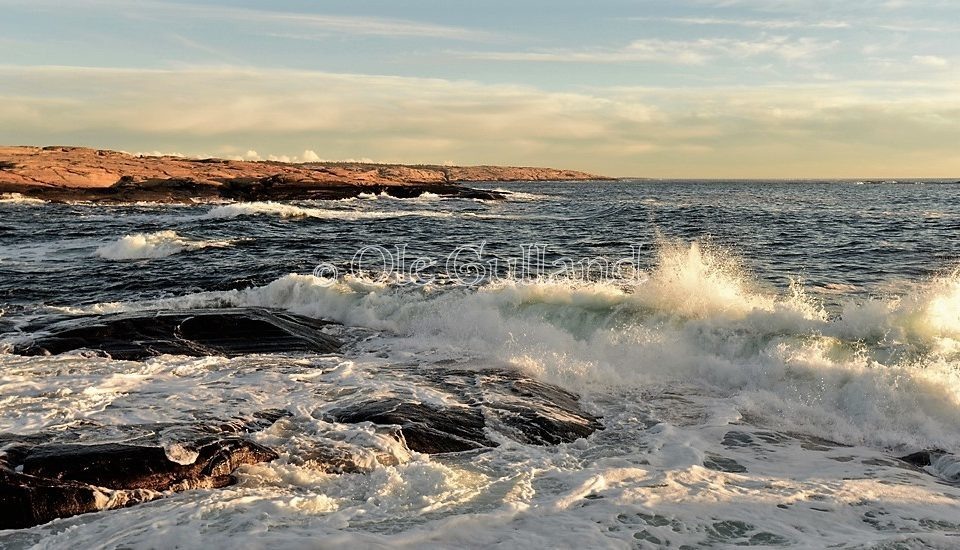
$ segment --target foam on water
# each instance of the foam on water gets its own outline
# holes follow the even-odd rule
[[[204,293],[143,303],[101,304],[87,310],[101,312],[148,308],[255,306],[280,308],[305,315],[328,318],[350,325],[383,331],[382,347],[392,353],[420,355],[425,353],[486,358],[510,363],[538,376],[582,392],[600,392],[619,387],[642,388],[653,384],[696,383],[734,399],[742,411],[763,419],[772,427],[803,432],[851,443],[899,447],[922,446],[960,450],[953,428],[960,420],[960,375],[957,371],[956,312],[950,305],[958,298],[957,274],[930,282],[907,296],[849,304],[840,318],[830,318],[797,282],[787,296],[760,289],[728,253],[695,243],[664,242],[656,266],[643,281],[629,286],[559,280],[524,281],[502,280],[477,289],[407,288],[352,277],[335,283],[307,275],[290,274],[260,288]]]
[[[271,215],[283,218],[312,218],[336,220],[364,220],[406,217],[446,218],[454,215],[446,212],[431,210],[356,210],[336,209],[271,202],[253,202],[233,203],[215,207],[201,217],[201,219],[225,219],[246,216]]]
[[[2,193],[0,196],[0,204],[32,205],[37,205],[46,204],[46,200],[38,199],[24,196],[20,193]]]
[[[951,548],[960,533],[960,491],[955,454],[933,455],[927,468],[916,468],[894,458],[922,448],[960,452],[956,426],[960,425],[960,273],[950,271],[903,286],[919,253],[882,257],[898,262],[895,269],[869,262],[875,273],[833,274],[839,262],[813,265],[832,250],[803,247],[804,260],[793,263],[775,247],[808,236],[794,227],[798,211],[817,224],[831,194],[815,189],[800,195],[811,203],[783,209],[781,200],[750,210],[754,218],[725,237],[758,233],[755,243],[788,242],[760,249],[776,258],[755,268],[813,276],[813,285],[799,280],[778,290],[756,278],[735,255],[710,241],[661,240],[648,271],[635,281],[502,280],[474,289],[441,284],[424,288],[352,278],[334,282],[293,273],[253,288],[135,301],[133,292],[98,293],[99,305],[84,294],[48,302],[47,312],[100,313],[156,308],[267,306],[344,322],[327,329],[345,342],[342,354],[327,356],[159,357],[143,362],[116,361],[79,352],[62,356],[26,358],[0,353],[0,423],[5,431],[23,433],[98,425],[97,437],[120,441],[119,425],[232,417],[267,408],[286,408],[292,415],[249,437],[279,452],[280,460],[239,470],[239,484],[225,489],[183,493],[141,506],[67,519],[23,531],[0,533],[0,546],[16,548],[195,546],[298,547],[322,545],[385,548],[563,547],[646,548],[693,546],[740,547]],[[373,426],[328,423],[324,413],[345,396],[375,399],[401,393],[413,401],[442,404],[442,392],[409,376],[410,368],[459,368],[512,366],[581,393],[584,408],[603,417],[604,430],[572,444],[541,448],[507,441],[487,452],[431,457],[411,452]],[[482,207],[470,201],[446,201],[431,215],[450,218],[444,235],[455,234],[467,217],[508,219],[510,223],[483,225],[483,231],[502,228],[498,238],[567,229],[570,219],[611,241],[634,242],[605,223],[644,218],[646,210],[607,210],[609,200],[592,203],[578,191],[532,212],[524,201]],[[427,207],[379,197],[335,203],[224,205],[165,212],[162,226],[203,237],[210,217],[381,219],[410,215]],[[650,186],[640,194],[661,196],[643,208],[657,208],[660,221],[675,213],[670,235],[722,233],[724,211],[742,217],[740,207],[718,211],[708,190]],[[83,207],[76,216],[112,227],[70,244],[105,284],[120,285],[127,265],[106,265],[88,256],[96,244],[115,235],[154,231],[157,219],[140,213],[99,215]],[[369,473],[332,475],[317,467],[317,451],[346,445]],[[185,255],[145,266],[163,271],[207,268],[204,254]],[[1,267],[9,270],[23,251],[53,241],[34,240],[17,232]],[[186,464],[195,457],[175,439],[161,441],[170,459]],[[275,226],[261,219],[236,220],[252,235],[273,237]],[[285,226],[283,244],[312,238],[310,223]],[[391,223],[355,227],[361,238],[372,238]],[[409,238],[411,224],[399,219],[390,237]],[[891,213],[889,235],[903,235],[898,211]],[[764,234],[769,212],[776,212],[780,225]],[[740,199],[748,201],[768,188],[754,185]],[[244,275],[277,259],[243,264]],[[589,203],[572,211],[561,210],[575,199]],[[301,263],[275,262],[292,270],[309,269]],[[15,303],[4,325],[17,326]],[[30,227],[27,215],[8,227]],[[453,242],[437,236],[435,250]],[[937,259],[951,256],[940,246]]]
[[[208,248],[220,248],[233,245],[231,241],[217,240],[188,240],[170,229],[152,233],[141,233],[126,235],[115,242],[103,245],[97,248],[94,255],[107,260],[132,260],[162,258],[183,252]]]

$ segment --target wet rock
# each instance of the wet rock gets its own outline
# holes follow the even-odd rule
[[[146,447],[120,443],[57,445],[38,446],[22,453],[16,469],[26,475],[55,480],[73,481],[114,489],[147,489],[155,491],[177,491],[200,488],[220,488],[236,483],[231,473],[241,465],[272,461],[279,457],[272,450],[240,438],[227,438],[202,442],[193,449],[197,453],[192,463],[182,464],[171,460],[166,449],[159,447]]]
[[[703,461],[703,466],[708,469],[726,473],[746,473],[747,469],[733,459],[710,453],[708,453]]]
[[[925,450],[916,452],[900,458],[902,460],[917,467],[922,468],[931,465],[932,461],[932,457],[943,455],[945,451],[935,450]]]
[[[24,435],[2,434],[0,441],[0,529],[21,528],[45,523],[57,518],[127,506],[160,498],[168,492],[202,488],[221,488],[237,482],[232,473],[240,466],[275,460],[279,456],[270,449],[235,435],[265,428],[289,412],[268,409],[247,418],[240,417],[228,421],[179,425],[165,424],[124,426],[109,430],[94,424],[66,431]],[[120,442],[96,442],[91,438],[127,438]]]
[[[146,490],[116,491],[105,489],[82,483],[46,479],[22,474],[0,467],[0,529],[16,529],[25,528],[46,523],[55,519],[104,510],[119,508],[160,498],[161,494]]]
[[[497,446],[484,434],[485,420],[479,407],[462,406],[443,408],[438,408],[420,403],[405,403],[395,399],[382,399],[361,402],[331,412],[331,416],[338,422],[352,424],[364,422],[398,427],[397,437],[406,443],[408,448],[420,452],[429,454],[451,452],[460,452],[479,448]]]
[[[242,465],[270,461],[277,458],[276,452],[239,437],[207,441],[198,446],[196,459],[188,465],[170,460],[164,448],[111,443],[87,445],[43,445],[10,453],[5,465],[0,466],[0,529],[28,527],[62,517],[126,506],[161,497],[163,492],[202,488],[221,488],[237,482],[231,473]]]
[[[598,419],[580,408],[577,396],[558,387],[536,381],[510,370],[404,369],[404,376],[423,377],[444,394],[442,402],[424,403],[402,395],[361,400],[345,404],[338,404],[326,412],[331,421],[346,423],[369,422],[394,429],[397,438],[405,442],[409,449],[425,453],[459,452],[498,446],[492,432],[522,443],[537,445],[555,445],[586,437],[602,427]]]
[[[536,445],[555,445],[586,437],[602,427],[596,418],[580,409],[579,397],[554,385],[546,384],[524,376],[514,371],[500,370],[486,372],[476,378],[482,397],[482,405],[491,426],[496,430],[519,442]]]
[[[960,460],[957,456],[938,449],[932,450],[924,450],[899,458],[902,460],[938,478],[944,482],[955,485],[960,483]]]
[[[218,309],[124,313],[68,320],[46,327],[45,334],[25,344],[14,346],[13,352],[23,355],[40,355],[57,354],[80,349],[95,350],[115,359],[128,360],[139,360],[163,354],[198,356],[220,355],[229,357],[252,353],[310,352],[328,353],[338,351],[340,342],[319,330],[331,323],[293,314],[260,308]]]
[[[347,444],[334,444],[329,446],[320,446],[300,457],[291,457],[290,463],[311,468],[329,474],[357,474],[368,473],[380,466],[396,466],[401,463],[396,456],[385,452],[375,450],[358,448]]]

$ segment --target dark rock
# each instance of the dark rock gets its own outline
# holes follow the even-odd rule
[[[238,416],[228,420],[214,419],[189,423],[175,422],[140,424],[116,425],[104,425],[89,421],[73,426],[68,429],[54,430],[30,434],[0,433],[0,448],[9,456],[18,449],[39,445],[90,444],[119,441],[140,446],[160,446],[165,441],[174,441],[189,444],[215,436],[223,437],[240,435],[260,431],[269,427],[281,418],[292,416],[290,412],[279,409],[266,409],[249,416]]]
[[[708,469],[721,472],[730,473],[746,473],[747,469],[733,459],[710,453],[708,453],[703,461],[703,466]]]
[[[49,445],[35,447],[22,453],[18,467],[23,474],[47,479],[78,482],[114,489],[147,489],[155,491],[177,491],[200,488],[218,488],[236,483],[231,473],[240,466],[275,460],[279,456],[269,449],[240,438],[206,440],[195,447],[196,458],[191,464],[180,464],[169,459],[163,447],[148,447],[116,443],[97,444]]]
[[[955,455],[940,449],[918,451],[899,459],[910,464],[938,478],[943,482],[953,485],[960,485],[960,459]]]
[[[522,443],[538,445],[554,445],[587,437],[601,427],[596,418],[582,411],[577,396],[556,386],[539,382],[513,371],[491,371],[477,379],[486,413],[493,426],[499,431]]]
[[[340,443],[327,446],[320,446],[301,457],[291,457],[291,463],[304,466],[330,474],[349,474],[368,473],[379,465],[386,466],[396,466],[400,463],[396,457],[391,454],[376,451],[372,452],[368,449],[362,451],[347,444]]]
[[[22,474],[0,467],[0,529],[16,529],[25,528],[46,523],[55,519],[104,510],[118,508],[149,501],[161,497],[159,493],[144,490],[122,491],[113,491],[81,483],[44,479]]]
[[[341,345],[336,339],[319,331],[330,322],[259,308],[223,309],[143,312],[118,314],[60,322],[45,329],[49,334],[41,336],[26,344],[15,346],[12,352],[23,355],[39,355],[58,354],[79,349],[88,349],[102,352],[115,359],[138,360],[163,354],[198,356],[221,355],[229,357],[252,353],[310,352],[328,353],[337,351]]]
[[[332,421],[348,423],[370,422],[382,426],[396,428],[396,437],[405,442],[409,449],[425,453],[459,452],[498,446],[488,433],[492,431],[522,443],[537,445],[555,445],[586,437],[602,427],[597,418],[580,409],[577,396],[558,387],[533,380],[515,371],[496,369],[483,370],[407,369],[405,375],[425,378],[439,390],[446,392],[444,407],[413,401],[400,395],[372,400],[362,400],[332,408],[326,413]]]
[[[278,456],[273,450],[236,436],[222,436],[263,429],[289,413],[277,410],[267,410],[255,414],[250,418],[236,418],[228,421],[180,425],[166,424],[124,426],[111,432],[95,424],[63,433],[47,433],[24,435],[2,434],[0,441],[0,529],[23,528],[74,515],[128,506],[162,497],[165,492],[202,488],[220,488],[237,482],[232,474],[239,466],[275,460]],[[124,442],[82,442],[94,437],[115,436],[119,434],[132,436]],[[180,453],[175,462],[160,444],[159,439],[175,442]]]
[[[932,453],[936,453],[936,455],[942,455],[943,451],[934,450],[934,451],[925,450],[923,451],[916,452],[900,458],[902,460],[916,467],[921,468],[928,466],[932,463],[931,456]]]
[[[488,439],[484,433],[485,423],[483,414],[479,408],[467,406],[439,409],[420,403],[405,403],[395,399],[379,399],[359,403],[336,410],[330,413],[337,422],[354,424],[364,422],[371,422],[375,424],[397,426],[399,430],[397,435],[410,449],[429,454],[451,452],[460,452],[479,448],[496,446],[496,443]]]

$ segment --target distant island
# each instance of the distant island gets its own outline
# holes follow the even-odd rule
[[[81,147],[55,146],[43,147],[21,146],[0,146],[0,193],[18,193],[23,196],[55,202],[80,201],[107,202],[128,202],[145,201],[179,203],[218,200],[254,201],[265,200],[343,199],[366,193],[382,193],[401,198],[415,197],[425,193],[483,199],[504,198],[504,193],[467,188],[462,183],[480,182],[603,180],[614,179],[577,171],[529,167],[413,165],[342,162],[287,163],[271,161],[249,161],[209,158],[195,159],[172,156],[147,156]]]

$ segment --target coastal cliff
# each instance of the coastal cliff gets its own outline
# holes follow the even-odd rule
[[[472,198],[501,198],[498,192],[471,189],[460,185],[468,182],[553,181],[609,179],[577,171],[527,167],[478,166],[473,167],[323,162],[294,164],[269,161],[247,161],[215,159],[194,159],[170,156],[140,156],[116,151],[57,146],[45,147],[13,146],[0,148],[0,191],[53,201],[86,200],[104,202],[138,201],[183,202],[202,200],[283,200],[344,198],[364,193],[385,193],[399,197],[414,197],[426,192]]]

